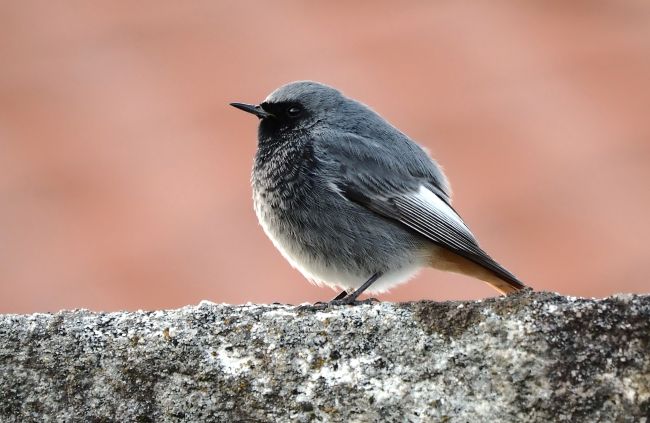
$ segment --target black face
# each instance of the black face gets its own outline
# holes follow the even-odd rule
[[[284,102],[270,103],[264,102],[260,104],[261,108],[272,115],[262,119],[259,129],[260,137],[274,136],[281,132],[289,131],[295,128],[297,124],[305,119],[309,114],[299,102]]]

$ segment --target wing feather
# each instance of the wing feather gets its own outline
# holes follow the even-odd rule
[[[486,252],[481,249],[472,233],[451,205],[445,178],[433,160],[422,150],[411,149],[399,156],[395,150],[352,134],[345,134],[345,142],[334,142],[326,139],[316,144],[323,153],[320,159],[329,166],[340,192],[348,199],[382,216],[397,221],[427,238],[434,243],[475,263],[493,272],[500,278],[519,288],[525,287],[517,278],[491,258]]]

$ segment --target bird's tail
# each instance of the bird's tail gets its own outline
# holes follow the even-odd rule
[[[431,266],[438,269],[462,274],[474,277],[487,283],[502,294],[506,295],[520,290],[526,288],[524,284],[508,271],[497,263],[486,254],[476,258],[462,256],[443,248],[439,248],[434,253],[431,260]]]

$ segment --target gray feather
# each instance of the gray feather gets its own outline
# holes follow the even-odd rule
[[[336,179],[340,190],[350,200],[376,213],[399,222],[427,238],[434,243],[466,258],[494,272],[499,276],[511,282],[520,283],[517,278],[497,263],[484,251],[480,248],[472,233],[464,226],[460,226],[439,210],[428,203],[420,200],[416,194],[421,186],[425,186],[453,209],[439,177],[440,173],[434,161],[429,159],[425,152],[414,149],[406,150],[400,145],[399,156],[392,147],[392,143],[414,144],[409,140],[404,141],[399,138],[380,143],[354,134],[330,134],[315,139],[315,151],[321,154],[319,158],[333,166],[331,176]],[[328,137],[333,136],[340,138],[336,141]]]

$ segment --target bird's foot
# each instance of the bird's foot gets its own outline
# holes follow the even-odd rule
[[[342,306],[352,306],[365,305],[372,304],[380,302],[377,298],[370,298],[362,300],[357,300],[354,298],[350,298],[346,297],[344,298],[336,298],[327,302],[317,302],[313,304],[307,304],[298,306],[297,309],[299,311],[320,311],[325,310],[331,307]]]
[[[305,304],[298,306],[297,306],[296,310],[300,312],[309,311],[321,311],[329,307],[329,302],[322,302],[320,301],[313,304]]]
[[[351,306],[363,305],[376,303],[381,302],[375,298],[370,298],[362,300],[357,300],[355,297],[349,296],[344,298],[331,300],[327,305],[334,306],[346,305]]]

